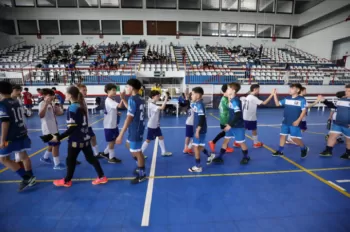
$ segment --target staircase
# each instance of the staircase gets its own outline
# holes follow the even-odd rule
[[[226,52],[224,48],[218,48],[218,51],[217,52],[220,59],[222,60],[223,64],[224,65],[225,65],[229,66],[231,62],[231,58],[229,54]]]
[[[139,66],[142,61],[142,56],[144,55],[145,49],[146,48],[136,48],[136,53],[131,56],[128,62],[127,67],[132,69],[135,70],[139,70]]]
[[[176,62],[177,62],[179,71],[182,71],[190,67],[191,66],[187,58],[186,60],[186,64],[184,64],[182,58],[182,49],[184,48],[180,47],[175,47],[174,50]],[[185,66],[186,65],[186,68]]]

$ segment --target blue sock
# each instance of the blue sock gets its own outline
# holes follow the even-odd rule
[[[26,176],[26,171],[22,168],[18,169],[16,172],[20,177],[24,178],[25,174]]]
[[[222,158],[223,154],[224,155],[226,151],[227,150],[222,148],[220,149],[219,158]]]
[[[200,159],[198,159],[194,160],[196,161],[196,166],[199,167],[200,167]]]
[[[248,150],[242,150],[243,156],[244,158],[248,158],[249,157],[248,154]]]
[[[33,174],[32,170],[30,170],[26,172],[29,176],[33,176]]]
[[[279,152],[283,152],[284,148],[285,147],[279,146],[278,150]]]
[[[203,153],[209,157],[210,156],[207,150],[204,148]]]

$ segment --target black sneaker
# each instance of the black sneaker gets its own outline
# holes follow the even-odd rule
[[[272,153],[272,156],[277,156],[275,157],[280,156],[280,157],[285,155],[283,154],[285,153],[278,151],[274,151],[276,152]]]
[[[244,164],[244,165],[249,163],[250,159],[250,157],[243,157],[241,161],[240,160],[240,164]]]
[[[100,158],[103,158],[109,160],[109,153],[106,154],[102,152],[99,154]]]
[[[345,153],[339,158],[344,159],[350,160],[350,154],[346,153]]]
[[[97,156],[95,157],[99,159],[104,158],[103,154],[104,156],[104,152],[99,152]]]
[[[213,163],[218,164],[224,164],[224,160],[220,157],[216,157],[218,158],[214,158],[212,161]]]
[[[308,154],[309,150],[309,148],[307,147],[301,151],[301,158],[306,158]]]
[[[121,160],[114,157],[112,159],[108,159],[108,163],[113,163],[111,164],[116,163],[121,163]]]
[[[345,141],[341,138],[337,138],[337,143],[339,144],[343,144],[344,142]]]
[[[27,188],[28,187],[34,186],[36,183],[36,178],[37,177],[33,176],[31,177],[27,180],[22,180],[19,186],[18,192],[20,192]]]
[[[146,178],[147,180],[146,175],[142,176],[137,175],[139,176],[135,177],[132,181],[131,179],[131,184],[137,184],[142,182],[146,180]]]
[[[329,157],[332,156],[332,152],[326,150],[322,152],[318,155],[325,157]]]
[[[133,172],[133,175],[138,175],[139,171],[140,170],[136,167]]]

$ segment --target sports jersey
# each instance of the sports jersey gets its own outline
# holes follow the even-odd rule
[[[143,140],[144,128],[144,113],[145,103],[143,99],[138,95],[133,95],[135,96],[130,96],[128,100],[128,113],[126,113],[134,118],[129,126],[129,130],[128,140],[133,142],[137,141],[141,141]]]
[[[113,129],[117,127],[117,108],[119,103],[108,97],[107,97],[105,101],[104,118],[103,124],[105,129]]]
[[[307,109],[306,112],[305,116],[302,118],[302,122],[306,122],[307,117],[308,113]],[[305,108],[308,109],[307,106],[308,108],[308,104],[306,100],[305,103]]]
[[[79,143],[84,142],[90,140],[90,136],[88,134],[88,124],[87,119],[80,107],[79,103],[73,103],[68,107],[67,114],[67,125],[68,127],[72,126],[76,126],[76,127],[72,134],[68,137],[68,142],[72,143],[73,142],[77,142]]]
[[[220,124],[222,125],[226,125],[228,123],[229,115],[229,106],[228,108],[229,103],[228,98],[224,96],[223,96],[220,101],[219,107],[220,115]]]
[[[206,113],[205,106],[202,99],[196,102],[191,104],[191,108],[193,109],[194,115],[194,124],[193,122],[194,127],[194,131],[196,131],[197,127],[199,126],[199,122],[200,116],[206,116]],[[205,119],[204,124],[204,126],[203,124],[199,133],[202,134],[206,134],[207,132],[207,123]]]
[[[342,98],[338,100],[336,105],[337,107],[337,112],[336,116],[335,123],[341,126],[348,128],[350,124],[350,98]]]
[[[257,121],[257,107],[263,103],[263,101],[259,99],[255,96],[251,94],[245,98],[241,97],[242,103],[243,115],[243,119],[247,121]]]
[[[299,118],[302,111],[306,109],[306,101],[304,97],[300,96],[298,96],[294,98],[291,96],[289,96],[279,102],[281,106],[283,106],[285,107],[284,112],[284,117],[283,124],[290,126],[292,126],[293,122],[294,122]]]
[[[187,115],[186,124],[187,125],[193,126],[194,122],[194,112],[192,108],[190,106],[187,111]]]
[[[9,124],[8,134],[6,140],[7,141],[12,141],[19,140],[25,137],[27,137],[27,130],[25,126],[23,114],[23,110],[18,100],[10,98],[6,98],[0,101],[0,122],[1,122],[5,119],[9,120]],[[1,135],[1,130],[0,133]]]
[[[66,97],[61,91],[57,90],[54,91],[54,92],[57,98],[62,100],[64,102]]]
[[[45,116],[42,118],[41,119],[41,126],[43,135],[51,134],[55,134],[58,133],[58,127],[55,113],[54,108],[51,103],[47,107]],[[39,114],[42,109],[44,109],[46,103],[42,101],[39,105]]]
[[[240,99],[236,96],[230,100],[229,107],[229,122],[231,122],[235,117],[235,113],[240,112],[242,112]],[[243,117],[240,117],[233,126],[230,127],[234,128],[244,128],[244,122]]]
[[[25,105],[31,105],[32,103],[32,94],[28,92],[23,92],[23,100]]]
[[[156,129],[157,128],[160,126],[160,112],[159,105],[158,107],[155,103],[151,102],[148,107],[148,125],[147,123],[148,128]]]
[[[336,108],[332,108],[331,111],[334,112],[332,116],[332,120],[335,121],[336,119],[337,113],[337,109]]]

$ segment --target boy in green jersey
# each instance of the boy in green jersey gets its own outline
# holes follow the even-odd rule
[[[224,137],[225,137],[225,131],[223,130],[226,126],[228,124],[229,118],[229,102],[227,94],[227,84],[224,84],[221,89],[223,95],[220,101],[219,107],[220,115],[220,127],[222,131],[218,134],[217,135],[213,140],[209,142],[209,146],[212,152],[215,152],[215,146],[217,142],[217,141]],[[226,152],[229,153],[233,152],[234,151],[233,148],[231,148],[227,147]]]

